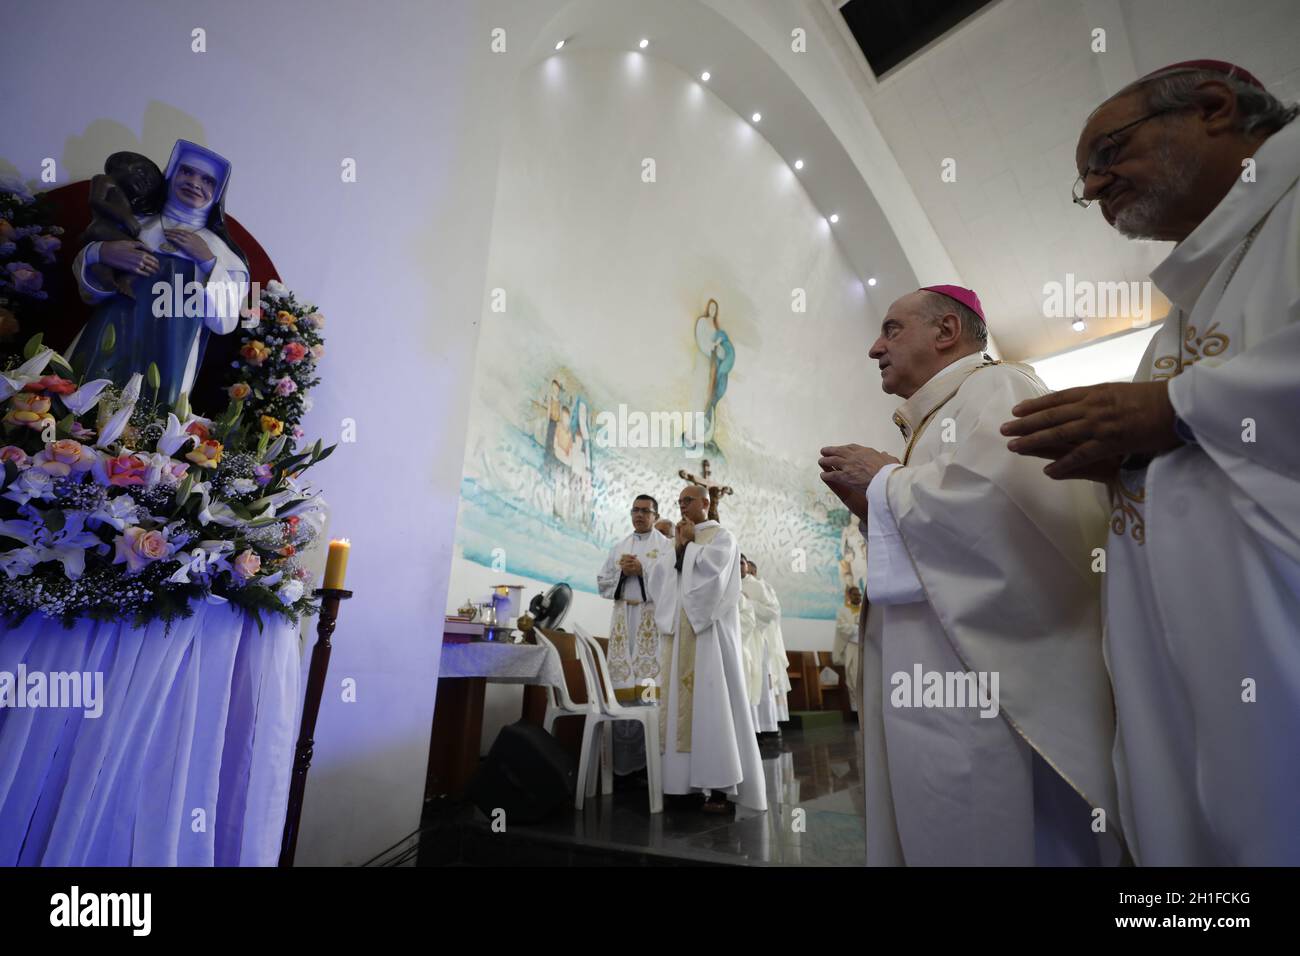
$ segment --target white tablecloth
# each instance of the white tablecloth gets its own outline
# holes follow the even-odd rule
[[[0,671],[93,672],[103,673],[103,712],[95,719],[80,709],[0,708],[0,866],[25,865],[274,865],[278,858],[301,706],[298,628],[266,615],[262,633],[250,617],[228,605],[198,604],[192,617],[173,624],[168,634],[160,623],[141,630],[122,624],[80,623],[70,630],[37,615],[0,635]]]
[[[439,678],[483,677],[491,682],[526,684],[564,684],[563,671],[558,657],[543,646],[524,644],[517,645],[492,642],[443,643]]]

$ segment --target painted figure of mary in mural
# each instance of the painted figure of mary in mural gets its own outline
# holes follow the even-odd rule
[[[136,217],[136,237],[86,243],[72,264],[83,300],[95,306],[92,317],[69,348],[71,362],[87,379],[109,378],[119,387],[155,362],[160,374],[159,402],[172,405],[182,392],[191,392],[209,336],[234,332],[247,289],[249,271],[246,258],[230,237],[224,221],[224,198],[231,171],[231,163],[213,151],[184,140],[177,140],[165,172],[165,198],[160,212]],[[99,264],[129,279],[132,295],[124,294],[116,283],[105,283]],[[154,295],[159,282],[168,286],[166,295]]]
[[[709,298],[705,314],[697,319],[695,332],[697,345],[704,354],[710,356],[710,376],[704,413],[708,432],[712,432],[716,408],[726,391],[729,374],[735,363],[735,350],[730,338],[719,326],[717,301]]]

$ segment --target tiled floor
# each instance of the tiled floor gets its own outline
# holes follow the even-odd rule
[[[645,790],[624,790],[589,801],[584,811],[568,811],[545,823],[515,828],[508,834],[494,834],[479,811],[465,807],[455,813],[455,837],[446,826],[436,826],[427,836],[423,862],[580,864],[589,863],[821,866],[861,866],[865,861],[860,736],[855,725],[846,723],[829,727],[785,731],[780,743],[763,743],[762,752],[770,808],[764,814],[738,809],[735,817],[715,817],[696,810],[670,810],[651,816]]]

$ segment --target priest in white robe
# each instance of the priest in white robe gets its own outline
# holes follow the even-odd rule
[[[744,684],[739,618],[740,554],[736,538],[716,521],[708,519],[709,494],[702,486],[691,484],[678,497],[683,519],[676,525],[676,600],[657,603],[656,617],[664,642],[662,666],[668,685],[661,713],[664,794],[671,795],[710,792],[705,811],[726,812],[729,801],[753,810],[767,810],[762,764]]]
[[[634,499],[631,510],[633,532],[613,546],[597,576],[599,594],[614,602],[609,631],[608,662],[617,700],[630,705],[659,698],[662,684],[660,635],[655,622],[655,606],[659,600],[673,600],[676,574],[674,544],[652,526],[658,517],[658,503],[652,496],[643,494]],[[640,721],[617,721],[612,723],[614,735],[614,772],[622,777],[645,769],[644,730]]]
[[[1106,649],[1117,707],[1116,766],[1124,828],[1139,865],[1300,865],[1300,425],[1300,126],[1297,105],[1283,105],[1249,72],[1222,61],[1192,61],[1157,70],[1118,93],[1092,113],[1078,141],[1076,195],[1082,205],[1097,202],[1106,221],[1126,236],[1178,243],[1150,277],[1173,305],[1139,365],[1134,383],[1071,389],[1018,406],[1004,429],[1014,452],[1053,459],[1045,471],[1054,478],[1090,477],[1108,482],[1113,507],[1106,553]],[[1119,151],[1109,148],[1109,130],[1132,128]]]
[[[756,564],[750,560],[746,564],[746,575],[742,582],[742,589],[754,604],[759,642],[758,683],[754,712],[756,730],[763,734],[780,734],[779,722],[789,720],[788,707],[783,710],[785,692],[789,687],[787,670],[788,662],[780,629],[780,604],[773,588],[758,575]]]
[[[757,564],[751,560],[749,564],[749,572],[764,589],[775,612],[767,623],[765,638],[767,653],[767,671],[773,691],[778,722],[788,722],[790,718],[788,703],[788,695],[792,687],[789,677],[789,657],[785,643],[781,624],[782,616],[780,601],[772,585],[761,576]]]
[[[748,573],[748,561],[742,553],[741,564],[742,585],[739,602],[742,654],[742,660],[747,698],[752,709],[757,706],[761,686],[760,677],[762,664],[764,659],[761,633],[758,628],[754,604],[745,592],[744,581]],[[754,724],[757,730],[757,719]]]
[[[845,683],[849,694],[851,710],[855,713],[859,712],[859,693],[861,677],[860,633],[859,628],[862,610],[860,590],[855,586],[846,587],[844,604],[837,611],[835,635],[832,653],[832,663],[843,665],[845,672]]]
[[[901,459],[856,445],[823,448],[822,478],[867,525],[867,597],[878,624],[867,628],[863,691],[868,864],[882,865],[1039,865],[1118,862],[1122,847],[1110,757],[1113,740],[1113,703],[1101,651],[1100,579],[1090,566],[1105,531],[1105,512],[1094,485],[1082,481],[1054,486],[1035,464],[1008,452],[998,429],[1012,405],[1048,391],[1027,367],[995,362],[982,353],[988,336],[978,298],[967,288],[934,285],[905,296],[891,305],[869,354],[880,364],[883,390],[906,399],[893,417],[906,443]]]

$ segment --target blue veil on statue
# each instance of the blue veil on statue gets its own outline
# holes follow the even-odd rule
[[[191,392],[210,335],[233,333],[239,322],[239,309],[244,303],[249,275],[246,258],[228,233],[224,219],[224,201],[232,166],[224,157],[198,144],[178,139],[165,171],[166,197],[161,213],[139,218],[139,241],[159,262],[159,271],[151,275],[131,275],[130,285],[134,298],[100,284],[89,268],[99,263],[100,242],[87,243],[72,264],[83,300],[95,306],[92,317],[69,348],[71,363],[84,379],[107,378],[120,388],[136,373],[145,374],[151,362],[157,365],[160,377],[158,402],[172,405],[182,392]],[[179,229],[196,233],[212,254],[206,261],[198,261],[168,240],[163,229]],[[189,176],[199,175],[211,187],[211,198],[199,205],[184,197],[178,175],[182,170]],[[201,308],[193,307],[199,300],[192,282],[202,287]],[[110,326],[113,330],[111,348],[107,348]],[[154,293],[165,284],[167,293]]]

